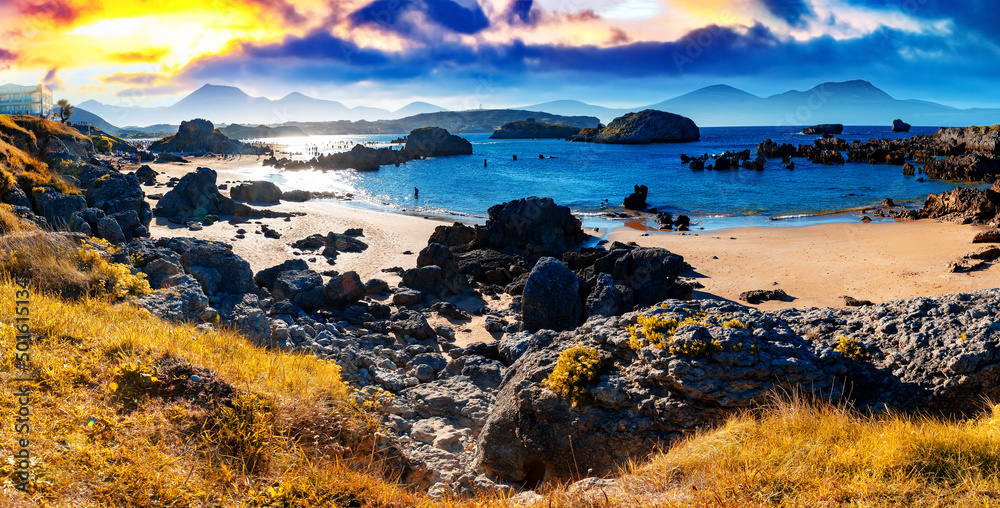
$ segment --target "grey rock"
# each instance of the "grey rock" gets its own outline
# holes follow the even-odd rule
[[[112,244],[120,244],[125,242],[126,238],[118,222],[112,218],[108,217],[99,219],[97,229],[99,236]]]
[[[549,257],[543,257],[535,265],[527,279],[522,299],[522,320],[526,329],[533,332],[543,328],[559,331],[574,327],[579,323],[583,309],[579,296],[579,281],[576,275],[559,260]]]

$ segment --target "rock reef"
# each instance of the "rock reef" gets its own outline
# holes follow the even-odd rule
[[[691,119],[676,114],[650,109],[635,113],[629,113],[615,119],[605,127],[591,128],[582,129],[577,135],[567,138],[568,141],[577,141],[616,144],[642,144],[683,142],[696,141],[700,139],[700,132],[697,126]]]

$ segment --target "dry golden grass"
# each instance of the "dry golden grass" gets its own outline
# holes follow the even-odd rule
[[[79,194],[80,191],[41,161],[33,154],[28,152],[37,149],[38,140],[53,136],[66,140],[73,140],[87,142],[87,138],[74,129],[57,123],[28,116],[0,115],[0,190],[9,188],[15,180],[26,192],[35,187],[49,186],[68,194]]]
[[[108,262],[106,251],[120,248],[108,246],[106,240],[94,239],[89,243],[77,244],[65,236],[43,232],[32,224],[18,219],[7,205],[0,205],[0,231],[7,232],[0,237],[0,272],[15,277],[29,280],[37,287],[47,291],[57,293],[66,298],[78,298],[85,295],[122,298],[128,295],[139,296],[152,291],[143,274],[133,275],[127,265]]]

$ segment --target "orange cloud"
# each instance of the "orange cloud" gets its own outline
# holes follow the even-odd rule
[[[165,57],[170,54],[170,50],[166,48],[150,48],[148,49],[116,53],[110,55],[111,59],[123,63],[157,63]]]

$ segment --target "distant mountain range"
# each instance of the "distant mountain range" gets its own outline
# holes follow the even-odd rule
[[[116,126],[147,126],[153,124],[175,124],[195,118],[206,118],[218,124],[230,123],[275,125],[293,121],[366,120],[395,119],[422,113],[445,111],[444,108],[422,102],[414,102],[397,111],[366,107],[349,108],[340,102],[312,98],[297,92],[292,93],[279,100],[251,96],[235,87],[206,84],[171,106],[150,108],[137,106],[127,107],[107,105],[92,99],[76,105]]]
[[[839,123],[851,125],[889,125],[896,117],[917,126],[962,126],[1000,123],[1000,109],[959,109],[925,101],[896,99],[863,79],[843,82],[825,82],[805,91],[790,91],[767,97],[760,97],[726,85],[709,86],[662,102],[625,109],[608,108],[571,100],[562,100],[527,106],[516,109],[570,117],[595,117],[606,123],[623,114],[648,109],[657,109],[687,116],[700,126],[798,126],[822,123]],[[114,126],[148,126],[152,124],[176,124],[194,118],[206,118],[217,124],[283,125],[316,122],[359,122],[367,126],[379,121],[413,118],[419,121],[422,114],[449,112],[443,108],[423,102],[414,102],[396,111],[365,107],[349,108],[339,102],[312,98],[296,92],[278,100],[250,96],[238,88],[208,84],[171,106],[154,108],[110,106],[91,100],[78,104],[81,114],[73,120],[92,122],[108,132],[115,132]],[[459,120],[446,115],[432,118],[447,119],[452,123],[474,123],[473,119]],[[487,130],[496,126],[479,124]],[[474,111],[454,113],[471,115]]]
[[[805,91],[790,91],[767,97],[760,97],[727,85],[709,86],[669,100],[629,109],[612,109],[569,100],[557,101],[527,106],[521,109],[539,110],[564,115],[591,115],[607,122],[626,113],[648,109],[662,110],[690,117],[698,126],[768,126],[785,125],[798,126],[825,123],[839,123],[851,125],[890,125],[893,119],[900,118],[909,123],[920,126],[962,126],[1000,123],[1000,109],[959,109],[925,101],[896,99],[863,79],[843,82],[825,82]]]

